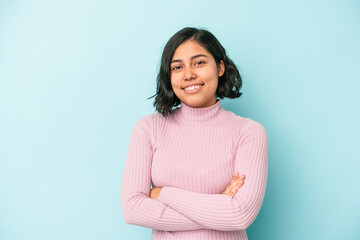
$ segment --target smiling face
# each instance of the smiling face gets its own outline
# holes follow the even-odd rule
[[[223,61],[221,60],[219,65],[217,65],[211,53],[194,40],[187,40],[178,46],[174,53],[171,63],[171,77],[170,75],[172,88],[176,96],[184,103],[188,106],[200,108],[208,107],[216,103],[216,92],[218,85],[218,78],[224,74],[225,67]]]

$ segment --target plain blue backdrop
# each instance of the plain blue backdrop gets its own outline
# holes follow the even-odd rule
[[[154,112],[153,101],[146,99],[154,94],[161,53],[166,42],[175,32],[186,26],[204,27],[214,33],[226,49],[231,59],[238,65],[244,81],[243,96],[235,100],[222,100],[222,107],[239,115],[257,120],[266,128],[269,138],[269,174],[265,199],[258,217],[248,230],[249,239],[284,240],[323,239],[360,239],[360,186],[358,176],[360,168],[359,148],[360,28],[360,2],[355,0],[321,1],[234,1],[120,1],[110,0],[96,1],[0,0],[0,240],[127,239],[150,239],[151,229],[126,224],[123,219],[120,204],[120,183],[131,131],[140,118]]]

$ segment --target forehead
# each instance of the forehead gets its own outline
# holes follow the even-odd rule
[[[174,53],[172,60],[176,59],[180,59],[184,60],[189,59],[193,56],[199,54],[203,54],[209,56],[211,56],[211,54],[195,40],[187,40],[178,46]]]

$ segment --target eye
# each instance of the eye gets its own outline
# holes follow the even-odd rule
[[[172,70],[177,70],[181,68],[181,66],[175,66],[170,69]]]
[[[201,60],[196,62],[195,61],[195,65],[200,65],[205,63],[205,62]]]

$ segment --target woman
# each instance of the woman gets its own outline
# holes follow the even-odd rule
[[[220,102],[224,97],[233,98],[240,97],[241,79],[237,68],[227,56],[225,50],[215,37],[209,31],[193,28],[184,28],[171,37],[164,49],[158,78],[155,104],[157,112],[144,117],[135,125],[131,137],[121,185],[121,201],[124,218],[127,223],[152,228],[152,239],[247,239],[246,230],[254,220],[261,207],[265,192],[267,177],[267,157],[268,145],[266,131],[262,125],[253,120],[239,116],[222,108]]]

